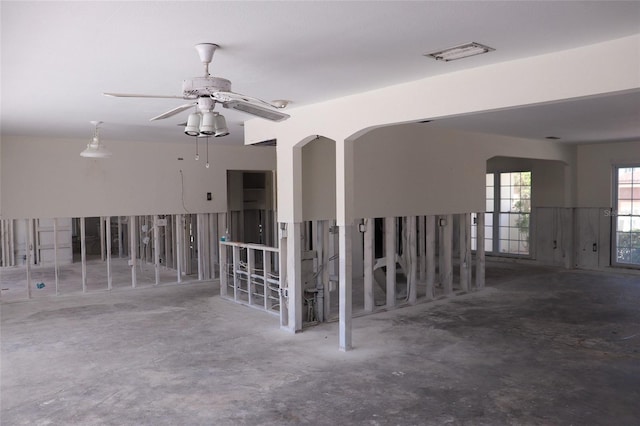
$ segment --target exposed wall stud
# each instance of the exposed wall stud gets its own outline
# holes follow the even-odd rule
[[[434,295],[434,289],[436,273],[436,249],[435,242],[436,230],[435,221],[436,217],[433,215],[428,215],[425,219],[425,239],[426,237],[425,246],[426,268],[426,298],[429,300],[433,299]]]
[[[447,296],[453,293],[453,277],[452,254],[453,232],[452,220],[454,216],[450,215],[446,215],[443,230],[443,239],[442,243],[444,252],[443,265],[444,270],[442,275],[444,292]]]
[[[365,220],[364,245],[364,310],[367,312],[373,312],[375,302],[374,297],[374,284],[373,271],[375,259],[374,260],[375,255],[374,250],[375,246],[374,242],[375,236],[375,231],[374,227],[375,219],[369,218]]]
[[[405,256],[408,260],[408,264],[409,264],[407,273],[408,297],[409,303],[414,304],[417,302],[417,271],[418,267],[417,254],[417,231],[416,216],[408,216],[407,221],[408,247],[408,252]]]
[[[396,252],[396,217],[387,217],[385,220],[385,247],[386,269],[386,307],[391,308],[395,306],[396,290],[396,258],[395,260]]]
[[[80,230],[81,252],[81,258],[82,280],[82,290],[84,294],[87,290],[87,276],[86,253],[86,224],[85,217],[80,217]]]

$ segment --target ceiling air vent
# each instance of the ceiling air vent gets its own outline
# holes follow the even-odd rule
[[[431,57],[437,60],[447,62],[451,61],[494,51],[496,49],[474,42],[464,44],[432,53],[423,54],[424,56]]]

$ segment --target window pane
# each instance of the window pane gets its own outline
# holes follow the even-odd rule
[[[494,175],[493,173],[489,173],[487,174],[486,175],[486,185],[489,186],[494,186]]]
[[[617,170],[618,183],[617,181],[616,195],[617,217],[615,222],[616,228],[615,248],[616,262],[640,266],[640,167],[620,167]]]

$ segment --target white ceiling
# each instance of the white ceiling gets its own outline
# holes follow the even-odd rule
[[[162,121],[148,122],[150,118],[183,103],[177,99],[118,99],[101,96],[104,91],[173,95],[180,95],[182,80],[204,73],[193,45],[203,42],[219,43],[211,69],[213,75],[231,79],[234,91],[268,100],[292,99],[290,109],[368,90],[463,69],[595,43],[640,33],[640,2],[586,1],[437,2],[433,1],[346,2],[336,1],[259,2],[225,1],[191,2],[55,2],[1,1],[1,122],[3,135],[49,136],[59,138],[88,138],[92,131],[89,120],[104,120],[103,139],[173,142],[190,141],[177,124],[185,121],[187,112]],[[447,119],[436,125],[534,138],[557,136],[566,141],[601,141],[640,138],[639,93],[633,93]],[[489,54],[447,63],[427,59],[421,54],[474,40],[497,49]],[[215,142],[242,143],[242,121],[252,117],[236,111],[223,110],[232,134]]]

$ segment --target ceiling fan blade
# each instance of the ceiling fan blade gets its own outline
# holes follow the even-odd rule
[[[248,96],[232,92],[215,92],[210,96],[215,100],[223,104],[223,107],[239,110],[259,117],[278,122],[288,119],[290,116],[280,111],[274,106],[265,101]]]
[[[191,103],[182,105],[172,109],[164,113],[150,119],[150,121],[153,121],[170,117],[190,108],[198,104],[196,103],[198,102],[193,102]]]
[[[153,95],[136,94],[114,93],[103,93],[103,95],[110,97],[123,97],[144,98],[162,98],[181,99],[185,99],[184,97],[180,96],[175,96]]]

